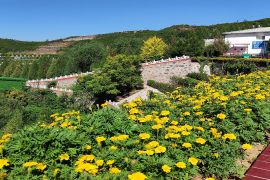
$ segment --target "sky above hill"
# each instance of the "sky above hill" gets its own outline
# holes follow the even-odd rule
[[[145,29],[158,30],[170,26],[179,24],[202,25],[207,25],[219,23],[240,21],[247,20],[255,20],[270,17],[269,10],[270,0],[264,0],[256,1],[254,0],[0,0],[0,37],[13,39],[34,41],[51,40],[76,35],[88,35],[131,30],[140,30]]]

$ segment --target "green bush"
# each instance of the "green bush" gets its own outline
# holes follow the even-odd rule
[[[194,73],[196,72],[187,74],[187,77],[195,79],[201,81],[208,81],[209,79],[207,74],[205,73]]]
[[[171,79],[172,84],[177,87],[177,86],[192,87],[196,86],[199,81],[195,79],[188,77],[184,78],[173,76]]]
[[[158,82],[153,80],[148,80],[147,82],[147,86],[148,85],[154,88],[159,90],[159,91],[164,93],[171,92],[176,88],[170,84]]]

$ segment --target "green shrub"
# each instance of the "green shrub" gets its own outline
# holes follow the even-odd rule
[[[194,73],[196,72],[187,74],[187,77],[195,79],[201,81],[208,81],[209,79],[207,74],[205,73]]]
[[[148,85],[154,88],[159,90],[159,91],[164,93],[171,92],[176,88],[170,84],[166,83],[163,83],[152,80],[148,80],[147,82],[147,86]]]
[[[196,86],[199,81],[195,79],[188,77],[184,78],[173,76],[171,79],[172,84],[177,87],[178,86],[188,87],[192,87]]]

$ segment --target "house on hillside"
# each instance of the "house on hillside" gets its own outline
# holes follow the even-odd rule
[[[270,27],[261,27],[257,28],[249,29],[244,30],[228,32],[223,33],[225,37],[225,42],[228,42],[230,45],[230,49],[224,54],[227,55],[237,55],[248,54],[252,56],[262,56],[266,55],[267,51],[267,42],[269,41],[270,37]]]

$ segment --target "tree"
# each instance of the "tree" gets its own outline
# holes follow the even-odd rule
[[[165,53],[168,46],[167,45],[162,39],[155,36],[154,36],[145,41],[144,44],[141,49],[141,57],[146,61],[154,60],[155,59],[159,59],[163,57]]]
[[[220,37],[216,39],[215,39],[213,44],[211,45],[206,46],[205,51],[205,55],[208,56],[219,56],[224,54],[222,53],[225,53],[229,48],[229,44],[225,42],[224,38]]]
[[[96,70],[94,74],[89,76],[87,81],[85,82],[87,91],[94,95],[94,97],[101,101],[111,99],[115,99],[117,95],[121,95],[129,93],[131,90],[136,89],[142,87],[142,80],[140,74],[140,60],[139,56],[116,55],[118,56],[108,58],[105,65],[101,69]]]
[[[51,61],[51,57],[45,56],[37,60],[38,62],[37,77],[38,78],[45,78],[49,67],[50,67]]]
[[[3,73],[3,76],[9,77],[13,74],[14,70],[16,67],[18,62],[15,60],[11,60],[7,67],[5,69]]]
[[[187,55],[190,56],[200,56],[203,54],[204,50],[204,41],[202,37],[196,32],[193,30],[190,30],[175,34],[173,38],[170,39],[172,39],[167,52],[167,55],[172,57],[177,56]]]
[[[129,38],[119,37],[121,38],[117,38],[112,45],[112,55],[122,54],[131,55],[136,55],[140,53],[140,47],[142,46],[143,42],[144,41],[140,38]]]
[[[57,59],[53,59],[51,62],[47,72],[46,77],[50,77],[48,78],[59,76],[64,74],[64,68],[66,63],[65,63],[64,59],[58,58]]]
[[[101,45],[96,43],[92,43],[90,44],[85,44],[77,46],[71,49],[72,50],[66,54],[70,55],[67,65],[65,69],[65,73],[82,72],[86,72],[91,70],[93,66],[98,64],[102,61],[105,60],[106,55],[107,57],[106,49]]]

